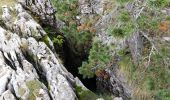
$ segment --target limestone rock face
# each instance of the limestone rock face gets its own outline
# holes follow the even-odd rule
[[[28,9],[32,12],[36,14],[40,17],[41,21],[43,21],[44,24],[55,25],[55,10],[54,10],[50,1],[51,0],[16,0],[24,6],[24,7]]]
[[[76,98],[76,96],[73,90],[70,86],[69,80],[72,81],[74,80],[74,77],[70,74],[67,71],[59,62],[55,56],[52,52],[46,45],[46,44],[42,42],[38,42],[33,38],[28,38],[28,53],[33,56],[40,67],[40,70],[42,70],[42,74],[46,77],[50,90],[50,93],[52,97],[56,100],[59,100],[59,97],[62,100],[66,99],[65,96],[71,98],[68,98],[68,100]]]
[[[65,68],[61,63],[55,51],[53,44],[51,40],[47,35],[47,34],[39,24],[32,17],[24,8],[30,8],[29,10],[39,15],[44,22],[49,21],[49,24],[52,25],[55,23],[51,22],[55,20],[53,15],[54,11],[51,5],[49,0],[18,0],[19,4],[16,3],[15,7],[3,6],[2,11],[3,12],[2,17],[2,21],[4,24],[4,26],[0,26],[0,100],[14,100],[18,99],[25,100],[73,100],[77,99],[74,87],[77,86],[82,86],[83,89],[87,90],[78,78],[74,78],[72,74],[68,72]],[[47,42],[48,40],[48,45],[42,40],[40,40],[44,37]],[[16,10],[11,11],[10,8]],[[12,13],[16,13],[13,16]]]
[[[12,94],[10,90],[8,90],[4,92],[0,98],[0,100],[16,100],[16,99],[13,94]]]
[[[59,20],[57,20],[55,16],[55,12],[56,12],[51,3],[51,0],[16,0],[20,3],[21,3],[22,6],[24,6],[24,8],[28,9],[28,10],[38,17],[39,17],[39,19],[42,24],[49,25],[53,27],[59,29],[57,28],[63,27],[64,23]]]

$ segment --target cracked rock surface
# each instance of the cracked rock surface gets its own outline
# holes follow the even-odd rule
[[[2,22],[0,28],[0,100],[15,100],[19,99],[26,100],[73,100],[77,99],[74,87],[76,86],[80,86],[84,89],[86,89],[78,78],[74,78],[72,74],[68,72],[65,68],[61,63],[56,53],[55,52],[53,44],[49,37],[46,37],[48,41],[49,47],[42,41],[38,40],[42,38],[47,34],[39,24],[32,17],[24,8],[30,8],[29,10],[39,15],[41,20],[45,22],[48,21],[50,25],[54,24],[55,19],[53,15],[54,11],[49,1],[50,0],[18,0],[19,4],[16,1],[15,6],[12,7],[5,5],[2,8],[2,16],[1,14]]]

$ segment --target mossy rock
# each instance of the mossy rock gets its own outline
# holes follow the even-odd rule
[[[21,97],[25,94],[26,90],[25,89],[21,87],[21,88],[18,89],[18,92]]]
[[[35,100],[37,96],[38,98],[40,95],[38,93],[38,92],[41,88],[41,83],[40,82],[36,80],[34,80],[26,82],[27,87],[29,88],[30,92],[26,100]]]
[[[44,42],[48,47],[50,47],[49,38],[47,34],[41,38],[40,41]]]
[[[76,86],[75,89],[75,91],[79,100],[96,100],[98,98],[97,95],[89,90],[83,90],[82,87],[78,86]]]

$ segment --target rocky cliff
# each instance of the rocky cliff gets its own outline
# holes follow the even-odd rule
[[[0,3],[0,16],[0,85],[0,100],[83,100],[164,100],[169,100],[170,96],[170,76],[169,72],[170,58],[170,44],[169,46],[170,38],[170,16],[170,0],[85,0],[14,0],[1,0]]]
[[[53,14],[54,10],[51,5],[50,1],[19,0],[10,5],[4,3],[12,2],[10,0],[6,2],[4,0],[2,6],[0,33],[0,81],[3,83],[0,83],[0,100],[15,100],[19,99],[26,100],[73,100],[77,99],[75,87],[82,87],[83,90],[87,90],[78,78],[74,78],[72,74],[68,72],[61,62],[56,53],[54,47],[53,43],[50,39],[46,34],[47,34],[39,24],[34,19],[30,14],[29,11],[33,12],[39,16],[41,21],[45,24],[54,25],[56,21]],[[48,47],[43,40],[43,36],[48,42]]]

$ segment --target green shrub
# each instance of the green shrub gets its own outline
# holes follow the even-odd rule
[[[118,15],[117,13],[115,20],[116,18],[115,24],[113,27],[111,24],[109,28],[108,26],[107,32],[108,34],[116,38],[123,38],[129,36],[135,29],[135,22],[134,24],[131,14],[130,16],[130,12],[129,12],[124,8],[124,4],[121,9],[120,8]]]
[[[60,35],[55,36],[57,37],[53,37],[52,41],[54,44],[58,44],[59,46],[63,46],[62,45],[64,42],[64,37]]]
[[[77,26],[73,24],[74,25],[69,26],[65,26],[61,31],[63,32],[65,37],[68,39],[72,46],[74,52],[79,55],[86,54],[88,53],[91,46],[91,43],[93,34],[88,31],[84,31],[84,30],[78,32],[77,30]]]
[[[61,47],[63,45],[64,41],[64,37],[61,35],[56,34],[56,33],[55,29],[51,28],[52,27],[45,26],[44,29],[45,30],[47,34],[40,39],[40,41],[42,41],[46,43],[46,45],[50,46],[49,45],[49,39],[51,39],[51,41],[54,42],[52,43]]]
[[[98,40],[94,39],[93,44],[92,42],[92,47],[89,54],[88,61],[82,63],[82,65],[79,69],[79,73],[83,75],[84,78],[90,78],[94,77],[95,73],[97,70],[101,70],[105,69],[106,66],[111,59],[111,57],[109,53],[109,47],[105,45],[101,45],[103,44]]]
[[[111,35],[115,37],[124,37],[125,33],[125,30],[122,28],[113,28],[111,31]]]
[[[52,0],[52,2],[54,6],[56,9],[56,17],[61,20],[65,22],[66,21],[72,20],[72,18],[75,14],[76,16],[78,12],[76,8],[77,7],[76,3],[77,5],[77,0]]]
[[[120,25],[122,26],[116,27],[118,26],[114,27],[109,27],[107,31],[108,34],[116,38],[123,38],[129,36],[132,32],[133,34],[134,26],[132,23],[126,23],[124,24]]]
[[[78,30],[79,25],[80,26],[76,21],[75,19],[78,14],[78,5],[77,7],[78,0],[52,0],[52,2],[56,9],[56,17],[60,20],[64,22],[65,22],[66,25],[61,29],[60,30],[64,35],[69,42],[72,48],[72,51],[76,54],[81,56],[87,54],[89,51],[91,44],[92,36],[93,34],[88,30]],[[62,43],[62,41],[60,38],[58,41],[58,37],[57,37],[52,40],[55,42]]]
[[[158,8],[168,6],[170,2],[169,0],[148,0],[148,1],[150,5]]]
[[[157,91],[155,95],[154,94],[154,99],[157,100],[170,100],[170,89],[165,89]]]
[[[130,15],[127,11],[123,11],[123,13],[122,11],[118,17],[119,20],[123,22],[127,22],[131,20]]]

